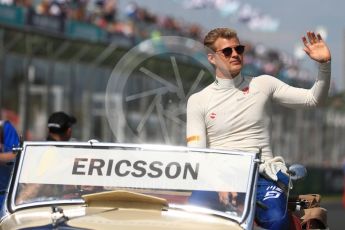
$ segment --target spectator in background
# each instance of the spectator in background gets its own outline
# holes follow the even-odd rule
[[[139,7],[138,6],[135,2],[131,2],[127,3],[127,4],[125,8],[125,14],[130,20],[135,21],[137,20],[137,12]]]
[[[13,153],[12,148],[14,147],[18,147],[20,143],[20,140],[16,130],[12,124],[8,121],[6,121],[0,120],[0,207],[2,206],[3,198],[4,200],[4,195],[7,189],[9,181],[11,174],[13,162],[15,159],[16,155]]]
[[[50,0],[43,0],[37,5],[35,10],[37,14],[42,15],[49,16]]]
[[[69,141],[72,135],[72,126],[77,122],[76,118],[65,113],[60,111],[61,112],[56,112],[54,113],[49,117],[47,127],[48,125],[48,135],[46,140],[49,141]]]
[[[106,0],[104,1],[103,2],[103,17],[105,21],[109,24],[110,23],[114,23],[116,21],[117,7],[117,1],[115,0]]]
[[[47,141],[70,141],[72,134],[72,127],[76,122],[76,118],[61,111],[55,112],[51,114],[48,120],[48,132]],[[50,196],[53,194],[57,193],[60,195],[61,191],[57,192],[62,189],[65,190],[74,192],[76,191],[80,192],[81,189],[71,185],[66,185],[62,186],[58,185],[53,185],[45,186],[42,184],[36,184],[20,184],[20,193],[17,198],[16,202],[17,204],[24,203],[28,200],[33,199],[37,196]]]

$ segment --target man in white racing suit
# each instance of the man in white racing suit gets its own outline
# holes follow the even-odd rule
[[[225,28],[217,28],[212,30],[205,36],[204,44],[208,49],[208,61],[215,66],[216,80],[199,92],[194,94],[189,98],[187,106],[187,142],[189,147],[194,147],[238,150],[255,152],[262,148],[262,159],[266,162],[260,166],[260,175],[258,186],[257,200],[263,203],[266,209],[258,207],[256,211],[256,222],[264,228],[273,229],[286,229],[288,225],[288,218],[286,214],[286,197],[283,191],[275,183],[279,180],[287,184],[286,167],[282,157],[273,157],[270,145],[270,135],[269,131],[272,103],[277,103],[291,108],[312,107],[320,105],[327,97],[330,84],[331,66],[331,55],[328,47],[319,34],[312,32],[307,32],[307,36],[303,36],[304,50],[309,57],[319,63],[319,70],[314,85],[309,89],[295,88],[284,83],[273,76],[265,75],[254,77],[242,76],[241,71],[243,64],[243,55],[245,48],[241,43],[235,30]],[[223,193],[219,193],[219,201],[227,201]],[[273,192],[283,199],[271,199]],[[276,190],[271,192],[269,188]]]

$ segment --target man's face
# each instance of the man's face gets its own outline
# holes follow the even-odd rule
[[[208,58],[210,62],[216,66],[216,73],[218,77],[229,78],[233,78],[239,74],[243,66],[243,52],[239,51],[242,49],[234,48],[240,45],[239,39],[235,38],[228,39],[224,38],[218,38],[214,44],[215,50],[215,54],[209,54]]]
[[[72,135],[72,129],[73,128],[69,127],[64,134],[62,138],[64,142],[65,141],[69,141],[71,139]]]

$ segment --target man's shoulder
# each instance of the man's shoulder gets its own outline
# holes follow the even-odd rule
[[[212,90],[213,84],[212,82],[211,84],[207,86],[201,90],[192,94],[188,99],[187,107],[192,108],[204,108],[208,103],[211,97],[209,96],[212,94],[213,88]]]
[[[249,76],[246,78],[251,79],[256,81],[260,80],[259,81],[261,80],[274,78],[276,78],[272,76],[267,74],[260,74],[262,75],[254,76]]]
[[[270,96],[278,87],[282,85],[282,81],[275,77],[267,74],[265,74],[254,77],[253,76],[248,84],[250,88],[265,94],[266,96]]]
[[[263,75],[254,76],[256,77],[252,76],[246,77],[246,80],[252,84],[258,85],[259,86],[263,84],[264,86],[268,84],[272,83],[278,80],[278,79],[273,76],[266,74],[261,74]]]
[[[214,82],[210,84],[205,87],[199,91],[192,94],[191,96],[196,97],[202,97],[206,96],[214,90]]]

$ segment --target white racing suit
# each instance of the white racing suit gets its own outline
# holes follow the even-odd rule
[[[187,106],[187,142],[189,147],[193,147],[236,150],[255,152],[260,148],[262,149],[262,159],[266,161],[271,160],[273,155],[271,150],[269,129],[271,114],[271,107],[272,103],[277,103],[292,108],[314,107],[318,105],[327,97],[330,84],[331,68],[331,62],[319,64],[318,75],[314,84],[311,89],[305,89],[289,86],[278,79],[268,75],[262,75],[255,77],[245,77],[240,74],[232,79],[224,79],[218,78],[211,84],[199,92],[194,94],[189,98]],[[268,208],[268,212],[284,213]],[[278,227],[273,227],[268,229],[279,229],[279,224]],[[267,180],[259,178],[259,185],[261,180]],[[276,206],[278,209],[281,205]],[[259,198],[261,194],[257,194]]]

